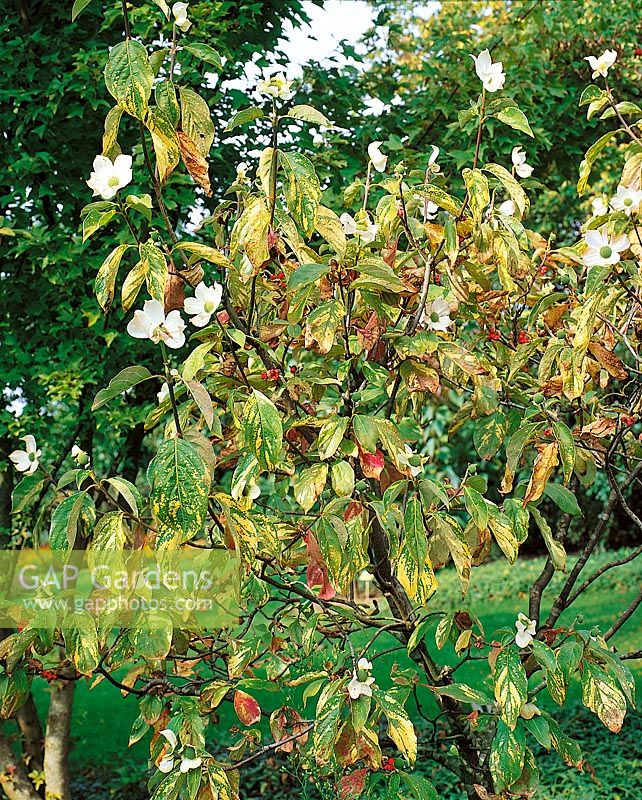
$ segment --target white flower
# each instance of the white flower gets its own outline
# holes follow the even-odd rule
[[[536,633],[536,620],[530,620],[527,616],[520,612],[518,615],[515,625],[517,632],[515,636],[515,642],[519,648],[523,648],[530,644]]]
[[[291,98],[293,94],[291,90],[292,81],[288,81],[282,72],[270,76],[269,71],[264,71],[263,80],[258,83],[257,90],[260,94],[274,98],[278,98],[283,100],[287,100]]]
[[[614,63],[617,57],[617,52],[614,50],[609,50],[607,49],[597,58],[593,56],[589,56],[584,59],[588,61],[590,66],[593,71],[592,78],[596,78],[600,76],[606,77],[609,69]]]
[[[246,162],[239,162],[236,167],[236,181],[240,183],[244,183],[247,177],[247,173],[249,168]]]
[[[422,317],[422,323],[432,330],[439,331],[446,331],[449,326],[453,324],[450,315],[450,305],[442,298],[436,298],[432,303],[425,308]]]
[[[361,657],[357,663],[357,668],[361,670],[366,670],[370,671],[373,667],[370,661],[364,657]]]
[[[365,219],[361,219],[357,222],[348,212],[342,214],[340,218],[346,236],[353,235],[360,239],[365,244],[371,243],[377,236],[379,226]]]
[[[410,446],[406,444],[403,451],[398,452],[396,456],[398,463],[408,468],[412,476],[415,477],[423,472],[423,468],[421,462],[421,457],[416,455]]]
[[[93,163],[93,171],[87,184],[93,191],[93,196],[101,196],[105,201],[113,198],[119,190],[130,183],[132,179],[132,156],[120,154],[113,162],[108,157],[101,155],[96,156]]]
[[[427,200],[424,203],[424,216],[426,221],[431,221],[435,218],[437,213],[439,210],[439,206],[435,203],[431,201]]]
[[[502,88],[504,84],[506,76],[502,70],[502,62],[493,63],[488,48],[477,56],[471,55],[475,63],[475,68],[477,75],[482,82],[484,89],[490,92],[494,92]]]
[[[515,206],[513,200],[507,200],[502,203],[498,206],[498,211],[505,216],[513,216],[515,213]]]
[[[608,205],[602,196],[593,199],[591,203],[592,211],[592,216],[595,217],[604,215],[608,213]]]
[[[14,450],[9,456],[15,467],[19,472],[23,472],[29,475],[33,474],[38,467],[40,458],[42,451],[37,448],[36,441],[33,435],[25,435],[21,440],[25,442],[26,450]]]
[[[202,281],[196,286],[195,293],[195,297],[186,298],[184,302],[184,309],[186,313],[192,317],[191,322],[197,327],[203,327],[209,324],[211,317],[220,305],[223,289],[222,285],[216,282],[212,286],[208,286]]]
[[[369,158],[375,169],[379,172],[385,171],[388,157],[381,153],[380,146],[383,142],[377,141],[370,144],[367,149]]]
[[[533,171],[533,167],[526,163],[526,156],[521,147],[514,147],[511,154],[512,162],[518,176],[522,178],[529,178]]]
[[[188,7],[188,3],[184,2],[176,2],[172,7],[172,12],[176,25],[181,31],[185,32],[190,28],[192,23],[188,19],[187,15]]]
[[[157,394],[158,403],[160,404],[169,398],[170,394],[169,393],[169,388],[168,384],[164,381],[160,390]]]
[[[168,742],[172,751],[176,748],[177,744],[177,739],[176,735],[173,730],[168,728],[160,731],[160,735],[162,735]]]
[[[589,230],[584,234],[584,238],[587,248],[583,257],[583,263],[587,266],[594,266],[599,264],[610,265],[618,263],[620,259],[620,253],[626,250],[630,245],[629,238],[625,235],[621,235],[617,239],[609,238],[608,234],[603,230]]]
[[[178,310],[171,311],[166,317],[161,303],[157,300],[147,300],[144,305],[143,310],[137,310],[127,327],[127,332],[134,338],[147,338],[156,344],[162,341],[170,348],[175,349],[182,347],[185,342],[184,330],[186,326]]]
[[[628,216],[639,208],[640,202],[642,202],[642,191],[619,185],[616,194],[611,200],[611,207],[617,211],[622,211]]]
[[[434,174],[438,174],[440,171],[440,166],[436,162],[440,152],[440,148],[432,144],[432,153],[430,157],[428,163],[428,170]]]
[[[165,754],[162,758],[158,765],[159,770],[164,773],[169,773],[173,769],[174,763],[174,757],[170,754]]]
[[[364,681],[359,681],[356,671],[355,671],[351,680],[348,685],[348,692],[351,699],[355,700],[362,696],[372,697],[372,691],[371,687],[375,682],[375,677],[370,676]]]
[[[198,757],[190,758],[183,756],[180,765],[180,773],[186,773],[190,770],[197,769],[201,766],[202,762],[202,758]]]

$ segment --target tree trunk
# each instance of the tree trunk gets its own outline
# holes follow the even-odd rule
[[[0,785],[9,800],[42,800],[27,776],[22,763],[15,755],[8,740],[0,730]]]
[[[51,698],[47,717],[44,752],[44,769],[46,790],[45,797],[52,800],[70,800],[71,796],[70,792],[68,762],[70,731],[75,683],[71,681],[62,681],[52,685]]]
[[[28,699],[17,714],[17,720],[22,736],[22,744],[23,754],[28,760],[28,764],[29,770],[42,771],[43,767],[42,759],[43,747],[43,734],[42,727],[34,700],[31,694]]]

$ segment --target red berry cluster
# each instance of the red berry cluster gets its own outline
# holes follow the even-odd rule
[[[627,415],[622,415],[620,418],[623,425],[630,427],[635,423],[635,419],[633,416]]]
[[[261,379],[264,380],[278,381],[281,375],[280,370],[276,369],[271,369],[261,373]]]
[[[525,344],[530,342],[531,340],[529,335],[525,330],[524,332],[523,330],[519,332],[518,337],[518,342],[521,344]]]
[[[491,328],[488,333],[488,339],[492,341],[497,341],[501,338],[499,333],[495,328]]]
[[[382,770],[389,772],[393,772],[395,769],[395,759],[392,757],[387,757],[382,763]]]
[[[41,676],[50,683],[51,682],[58,679],[58,675],[54,670],[42,669],[41,672]]]

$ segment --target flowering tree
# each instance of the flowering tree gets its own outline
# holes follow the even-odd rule
[[[124,38],[108,52],[105,86],[115,103],[105,119],[104,148],[87,183],[97,198],[82,210],[84,236],[121,224],[129,237],[107,253],[94,283],[97,301],[106,313],[117,301],[131,316],[126,331],[153,349],[159,369],[128,365],[95,396],[96,411],[139,384],[153,381],[159,401],[146,418],[159,443],[144,481],[99,472],[80,448],[73,450],[76,466],[57,481],[48,539],[62,561],[75,549],[120,561],[150,549],[161,559],[187,551],[220,551],[233,562],[240,619],[200,630],[176,612],[156,614],[150,633],[72,609],[63,617],[37,618],[3,640],[4,715],[21,717],[40,658],[57,659],[48,673],[64,708],[69,686],[82,675],[108,681],[141,703],[131,741],[150,733],[151,790],[154,800],[234,798],[246,764],[275,751],[286,752],[335,796],[350,798],[381,790],[385,795],[435,799],[440,791],[412,769],[419,755],[452,770],[470,798],[531,797],[539,780],[532,744],[555,749],[569,766],[582,767],[581,748],[537,702],[543,691],[562,707],[571,682],[581,683],[583,703],[613,732],[619,731],[635,690],[630,672],[608,642],[642,602],[642,593],[604,631],[583,629],[580,619],[562,613],[611,565],[582,573],[618,505],[642,529],[624,494],[639,477],[642,452],[631,430],[640,403],[638,266],[641,154],[637,105],[613,97],[607,80],[616,52],[589,59],[596,83],[587,87],[581,104],[618,124],[591,147],[580,167],[578,194],[586,194],[593,165],[607,146],[627,142],[621,181],[611,199],[598,197],[579,243],[561,249],[524,226],[531,202],[519,179],[528,179],[528,119],[501,91],[511,74],[486,51],[472,57],[482,92],[458,117],[462,131],[475,121],[475,157],[462,173],[465,196],[450,194],[435,144],[423,170],[408,171],[373,141],[362,176],[346,193],[347,210],[326,208],[312,161],[285,145],[291,123],[329,129],[332,123],[310,105],[291,105],[291,85],[282,74],[267,74],[256,89],[259,100],[230,119],[227,131],[267,118],[272,136],[253,167],[239,165],[236,181],[196,235],[179,237],[164,203],[166,182],[191,176],[197,193],[210,193],[207,159],[213,138],[211,112],[199,94],[181,81],[181,59],[186,52],[217,68],[221,59],[191,25],[187,4],[155,1],[173,31],[168,48],[152,51],[136,37],[123,3]],[[514,565],[529,534],[546,543],[548,561],[513,629],[485,630],[483,608],[447,611],[440,605],[439,569],[452,561],[465,599],[472,570],[497,553]],[[438,405],[448,416],[450,438],[467,429],[472,438],[468,467],[452,481],[436,481],[428,454],[432,412]],[[593,480],[601,470],[612,489],[602,513],[587,533],[578,562],[567,572],[564,543],[578,509],[574,489]],[[11,458],[24,477],[13,493],[15,510],[22,513],[52,479],[46,447],[28,434]],[[46,794],[66,798],[66,717],[43,755]],[[228,759],[206,749],[207,720],[226,703],[232,705],[240,723]],[[480,147],[491,122],[512,129],[516,141],[504,164],[480,162]],[[39,796],[20,764],[0,779],[10,800]],[[422,741],[413,722],[420,691],[434,697],[433,735]],[[365,570],[372,575],[383,601],[365,605],[355,597],[354,582]],[[542,614],[542,598],[556,570],[568,573],[547,617]],[[385,674],[377,665],[390,650],[409,656],[413,665]],[[139,136],[140,159],[119,152],[123,129]],[[149,194],[126,194],[136,171],[146,171]],[[554,531],[542,510],[545,496],[564,513]],[[488,463],[502,466],[501,486],[488,486]],[[266,713],[254,695],[272,690],[274,711]],[[471,683],[459,681],[458,669],[474,661]],[[12,755],[0,740],[0,754],[7,764]],[[445,737],[453,746],[445,752],[436,742]]]

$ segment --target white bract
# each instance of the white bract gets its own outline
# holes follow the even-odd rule
[[[249,168],[246,162],[239,162],[236,167],[236,182],[243,183],[247,179],[247,175]]]
[[[143,310],[137,310],[127,327],[127,331],[132,337],[142,339],[147,338],[156,344],[162,341],[170,348],[175,349],[182,347],[185,342],[184,330],[186,326],[178,310],[173,310],[166,317],[162,304],[157,300],[147,300],[144,305]]]
[[[22,439],[25,443],[25,450],[15,450],[8,456],[18,471],[30,475],[34,473],[38,467],[41,454],[41,450],[37,448],[36,440],[33,435],[25,435]]]
[[[191,318],[191,323],[197,327],[203,327],[208,325],[213,314],[219,306],[222,298],[223,286],[216,282],[211,286],[207,286],[202,280],[196,287],[194,297],[186,298],[184,302],[184,310]]]
[[[617,211],[622,211],[628,216],[639,209],[640,204],[642,201],[642,191],[619,185],[616,193],[611,200],[611,207]]]
[[[172,12],[176,25],[181,31],[185,32],[190,28],[192,23],[189,20],[187,15],[188,9],[188,3],[184,2],[176,2],[172,7]]]
[[[515,643],[521,648],[528,646],[532,641],[536,633],[536,620],[530,620],[527,616],[520,612],[515,623],[515,626],[517,630],[515,637]]]
[[[386,168],[388,157],[382,153],[380,149],[381,141],[377,141],[372,143],[368,146],[367,150],[370,161],[378,172],[383,172]]]
[[[591,203],[592,213],[593,217],[601,216],[607,214],[609,210],[608,205],[604,198],[600,196],[593,199]]]
[[[486,49],[477,56],[470,54],[475,63],[475,68],[477,75],[481,81],[484,89],[489,92],[494,92],[502,88],[506,78],[501,61],[493,63],[488,49]]]
[[[438,157],[440,152],[440,148],[432,144],[432,152],[428,162],[428,171],[434,174],[438,174],[440,171],[440,165],[436,163]]]
[[[593,266],[601,264],[606,265],[612,265],[618,263],[620,259],[620,253],[628,249],[630,245],[629,239],[625,234],[615,238],[610,237],[604,230],[589,230],[584,234],[584,238],[587,248],[583,257],[583,263],[587,266]]]
[[[341,215],[340,220],[344,229],[344,233],[348,236],[353,235],[360,239],[365,244],[371,243],[377,236],[379,225],[372,223],[365,219],[356,220],[348,213],[346,212]]]
[[[533,171],[533,167],[526,162],[527,157],[521,147],[514,147],[511,154],[512,162],[517,175],[522,178],[529,178]]]
[[[442,298],[437,298],[425,307],[422,317],[422,323],[432,330],[439,331],[446,331],[449,326],[453,324],[450,315],[450,305]]]
[[[423,472],[422,462],[421,456],[415,454],[411,447],[406,444],[403,451],[398,452],[396,456],[397,462],[408,469],[414,478]]]
[[[609,69],[615,62],[617,57],[617,51],[606,49],[599,57],[589,56],[585,57],[593,71],[592,74],[592,78],[596,78],[600,76],[606,77]]]
[[[424,216],[426,221],[431,221],[435,218],[437,213],[439,210],[439,206],[435,203],[427,199],[424,203]]]
[[[353,670],[353,676],[348,685],[348,693],[351,699],[356,700],[361,696],[372,697],[372,686],[375,682],[375,678],[370,675],[366,676],[366,673],[372,670],[372,663],[362,656],[357,663],[357,670]]]
[[[371,671],[373,667],[372,663],[364,657],[359,659],[357,665],[357,669],[359,669]]]
[[[93,191],[93,196],[101,196],[105,201],[113,198],[119,190],[130,183],[132,179],[132,156],[121,154],[112,162],[108,157],[101,155],[96,156],[93,163],[93,170],[87,184]]]
[[[178,743],[176,735],[171,729],[165,729],[159,733],[168,741],[168,752],[163,755],[158,765],[158,770],[164,773],[169,773],[174,767],[175,762],[174,751]],[[195,755],[191,758],[185,753],[180,760],[180,773],[186,773],[191,770],[200,768],[203,759]],[[193,748],[189,749],[193,752]]]
[[[164,382],[160,390],[157,394],[158,403],[161,404],[170,397],[168,383]]]
[[[515,206],[513,200],[507,200],[499,204],[498,211],[505,216],[513,216],[515,213]]]
[[[258,83],[257,90],[260,94],[273,98],[287,100],[292,97],[292,93],[291,89],[292,81],[288,81],[282,72],[272,75],[264,70],[263,80]]]

